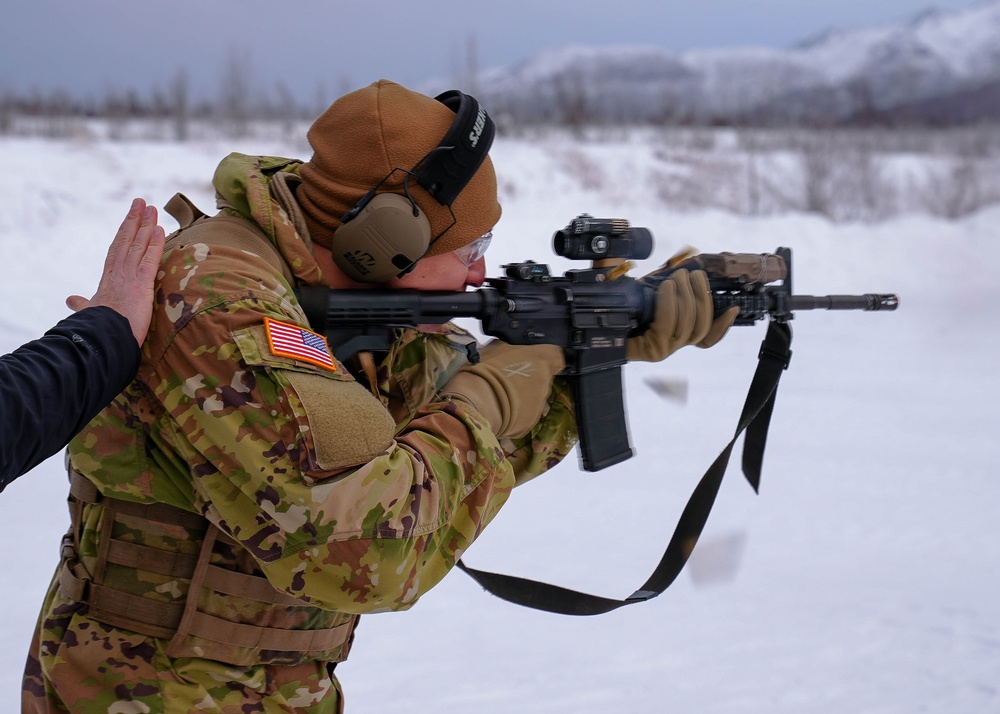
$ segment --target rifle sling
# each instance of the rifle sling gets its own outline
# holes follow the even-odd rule
[[[742,464],[744,475],[757,493],[759,487],[764,447],[779,380],[790,359],[791,330],[787,323],[772,320],[761,347],[757,369],[753,378],[735,434],[698,483],[684,508],[663,556],[647,581],[629,597],[621,600],[598,596],[529,579],[472,569],[459,560],[457,566],[490,593],[515,604],[560,614],[575,615],[598,615],[657,597],[674,581],[685,565],[705,525],[723,479],[734,445],[741,434],[746,431]]]

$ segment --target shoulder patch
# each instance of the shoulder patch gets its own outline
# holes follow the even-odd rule
[[[327,369],[336,373],[337,367],[327,341],[324,336],[302,327],[294,324],[282,322],[265,317],[265,331],[267,336],[268,344],[272,354],[316,365]]]

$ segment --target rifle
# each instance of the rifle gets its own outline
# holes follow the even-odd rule
[[[300,301],[313,329],[326,335],[335,356],[343,361],[361,351],[386,351],[392,343],[395,329],[442,323],[458,318],[479,319],[484,333],[515,345],[556,344],[564,348],[566,365],[563,374],[573,389],[582,467],[594,472],[632,457],[622,394],[621,366],[626,362],[626,339],[644,333],[654,318],[656,288],[676,270],[706,270],[717,315],[736,305],[740,310],[735,325],[750,325],[767,317],[786,328],[795,311],[820,309],[837,310],[896,310],[899,300],[894,294],[808,296],[792,294],[791,249],[779,248],[772,254],[703,254],[670,261],[658,271],[639,280],[624,274],[629,259],[645,259],[652,253],[653,237],[648,228],[634,227],[625,219],[597,219],[583,213],[553,235],[553,250],[559,257],[593,261],[590,268],[568,270],[562,277],[550,275],[548,266],[529,260],[502,266],[503,275],[485,280],[486,287],[462,293],[403,290],[333,290],[323,287],[305,287],[298,291]]]

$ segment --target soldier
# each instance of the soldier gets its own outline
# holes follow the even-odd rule
[[[139,349],[149,325],[153,282],[164,246],[164,232],[157,224],[157,209],[136,198],[109,248],[98,290],[91,299],[73,295],[66,300],[68,306],[79,313],[61,321],[41,337],[0,358],[0,403],[4,425],[0,433],[0,490],[59,450],[134,378],[139,364]]]
[[[338,99],[309,129],[310,161],[231,154],[213,177],[221,213],[207,219],[181,198],[169,205],[183,228],[168,239],[138,377],[69,445],[72,523],[56,578],[46,598],[27,663],[23,692],[24,712],[339,712],[344,705],[333,667],[347,657],[359,614],[408,609],[443,577],[506,502],[512,487],[553,467],[572,449],[577,436],[559,347],[490,344],[475,366],[466,360],[471,337],[454,326],[399,331],[390,350],[341,364],[320,335],[312,333],[292,289],[302,285],[460,290],[483,283],[484,253],[501,212],[489,150],[493,124],[472,97],[453,91],[433,99],[383,80]],[[663,325],[654,325],[639,351],[646,360],[684,344],[718,340],[728,326],[712,320],[708,292],[696,297],[686,276],[673,283]],[[512,361],[525,368],[506,373]]]

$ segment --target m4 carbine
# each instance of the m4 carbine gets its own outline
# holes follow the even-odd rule
[[[639,280],[625,275],[622,263],[629,259],[646,259],[654,246],[651,232],[621,219],[596,219],[583,213],[554,235],[553,250],[562,257],[592,261],[591,268],[570,270],[561,276],[551,276],[548,266],[531,261],[503,265],[503,276],[486,279],[486,287],[462,293],[407,290],[334,290],[320,286],[299,289],[299,298],[313,329],[326,335],[335,356],[343,361],[362,351],[387,351],[395,337],[395,329],[445,323],[458,317],[479,319],[483,333],[515,345],[554,344],[564,348],[566,366],[562,375],[572,384],[582,465],[588,472],[602,469],[632,457],[622,394],[621,366],[626,362],[626,339],[644,333],[654,318],[657,286],[679,268],[707,272],[717,315],[735,305],[741,307],[736,325],[748,325],[767,317],[778,323],[788,323],[794,311],[818,309],[851,310],[895,310],[899,297],[891,294],[808,296],[791,294],[791,250],[779,247],[774,254],[703,254],[668,262],[663,268]]]

